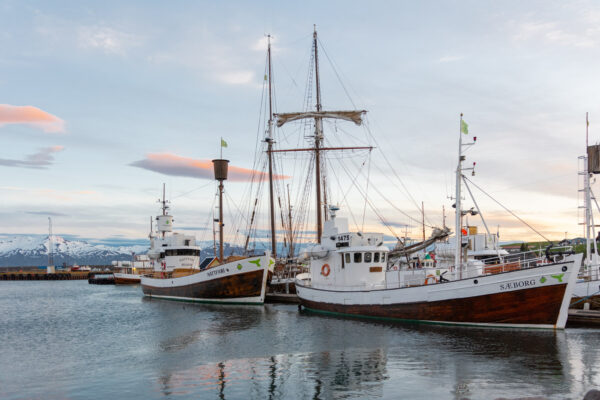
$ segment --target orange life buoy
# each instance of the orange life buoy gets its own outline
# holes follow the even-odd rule
[[[322,275],[326,277],[329,276],[330,272],[330,266],[328,264],[324,264],[322,267],[321,272]]]
[[[433,279],[433,281],[432,283],[437,283],[437,280],[435,276],[431,274],[427,275],[427,276],[425,280],[425,283],[423,284],[428,285],[430,277],[431,278]]]

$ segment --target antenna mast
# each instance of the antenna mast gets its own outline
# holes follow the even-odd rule
[[[49,224],[48,249],[48,269],[49,271],[54,269],[53,248],[53,240],[52,225],[52,221],[51,217],[48,217]]]

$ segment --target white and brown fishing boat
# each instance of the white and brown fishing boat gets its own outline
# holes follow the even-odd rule
[[[332,213],[330,220],[325,223],[321,244],[309,249],[310,263],[310,273],[297,276],[296,288],[301,304],[305,309],[316,312],[384,319],[450,324],[563,329],[567,319],[569,303],[581,260],[581,255],[553,256],[549,258],[533,258],[519,264],[519,269],[515,270],[512,262],[506,271],[493,274],[486,273],[481,269],[462,268],[437,275],[435,269],[412,269],[388,268],[388,249],[383,244],[383,234],[361,234],[348,232],[348,224],[346,218],[338,218]]]
[[[482,262],[468,263],[466,247],[468,243],[460,233],[464,231],[463,216],[481,214],[474,199],[476,210],[461,210],[461,186],[468,181],[462,172],[476,167],[463,168],[464,150],[476,142],[463,144],[461,138],[469,130],[461,115],[458,165],[456,170],[455,221],[456,242],[454,264],[445,267],[420,268],[390,260],[390,251],[384,244],[384,234],[378,233],[350,232],[347,219],[336,217],[337,207],[328,206],[330,216],[326,215],[320,195],[325,183],[321,178],[319,160],[325,151],[343,149],[323,147],[323,118],[333,118],[352,121],[360,126],[364,111],[323,111],[320,104],[317,35],[315,30],[313,47],[314,51],[317,111],[278,114],[278,126],[297,119],[313,118],[315,131],[313,148],[316,174],[316,226],[318,242],[306,251],[310,272],[298,275],[295,282],[296,289],[302,308],[313,312],[390,320],[415,321],[429,323],[508,327],[561,329],[565,327],[569,304],[581,262],[581,254],[556,254],[498,263],[492,268],[485,268]],[[403,249],[407,259],[410,252],[425,248],[430,243],[448,236],[449,229],[433,229],[431,240]]]
[[[215,177],[219,182],[219,257],[201,270],[199,262],[200,249],[192,245],[190,239],[168,235],[172,228],[172,217],[166,213],[166,203],[163,196],[163,215],[158,217],[159,245],[152,246],[156,250],[149,253],[157,259],[154,273],[141,278],[142,291],[146,296],[173,300],[210,303],[247,304],[264,304],[268,274],[273,268],[274,261],[268,252],[261,256],[224,258],[223,249],[223,212],[222,207],[223,181],[227,179],[228,160],[219,159],[213,160]]]

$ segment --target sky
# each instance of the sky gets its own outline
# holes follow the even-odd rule
[[[177,229],[197,234],[198,239],[211,240],[215,189],[210,160],[219,157],[221,137],[228,143],[222,155],[230,160],[231,179],[226,182],[228,240],[239,240],[254,202],[248,179],[261,165],[255,156],[264,132],[266,34],[272,35],[275,112],[301,111],[304,106],[314,24],[320,41],[321,85],[324,109],[364,109],[368,111],[363,129],[346,122],[325,123],[327,145],[368,145],[376,147],[372,152],[330,153],[327,161],[330,202],[342,206],[337,215],[349,218],[351,229],[420,237],[420,203],[424,204],[427,226],[441,226],[445,207],[447,224],[453,226],[452,201],[461,112],[470,127],[466,142],[478,141],[466,151],[467,165],[476,162],[475,175],[468,178],[550,240],[582,236],[578,156],[585,154],[585,114],[590,113],[590,143],[600,142],[600,99],[597,95],[600,36],[600,3],[584,1],[445,1],[399,2],[310,1],[298,2],[258,1],[181,1],[173,2],[117,1],[91,2],[0,1],[0,141],[0,234],[45,234],[51,216],[55,233],[107,244],[142,243],[147,239],[150,216],[156,215],[164,182]],[[500,205],[471,187],[491,231],[500,231],[501,240],[542,240],[540,236],[506,212]],[[284,156],[277,171],[280,191],[289,184],[293,193],[306,176],[306,156]],[[298,123],[275,131],[276,147],[310,146]],[[268,224],[264,211],[256,226],[264,231]],[[292,208],[300,209],[301,195],[292,195]],[[260,203],[263,210],[267,200],[263,190]],[[468,221],[483,228],[479,218]],[[475,206],[467,195],[465,206]]]

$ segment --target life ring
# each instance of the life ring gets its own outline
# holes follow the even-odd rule
[[[398,270],[398,266],[393,266],[392,269],[393,271],[397,271]]]
[[[324,264],[322,267],[321,272],[322,275],[326,277],[329,276],[330,272],[330,266],[328,264]]]
[[[437,283],[437,280],[435,276],[431,274],[427,275],[427,276],[425,280],[425,283],[423,284],[428,285],[429,283],[429,279],[432,278],[433,280],[432,284],[433,283]]]

